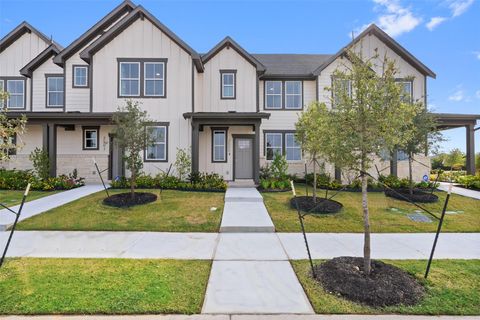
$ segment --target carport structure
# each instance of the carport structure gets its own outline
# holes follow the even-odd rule
[[[433,114],[437,117],[438,129],[443,130],[451,129],[456,128],[465,127],[466,131],[466,170],[468,174],[474,175],[476,171],[475,164],[475,131],[480,130],[480,127],[474,128],[477,124],[477,120],[480,120],[480,114],[460,114],[438,113]]]

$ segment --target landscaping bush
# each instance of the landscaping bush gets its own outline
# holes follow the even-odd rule
[[[79,178],[75,169],[72,174],[66,175],[61,175],[57,177],[47,177],[43,179],[33,174],[32,170],[12,170],[0,169],[0,189],[15,190],[23,190],[30,182],[32,190],[46,191],[59,190],[67,190],[82,186],[84,185],[84,178]]]
[[[475,176],[473,175],[469,175],[461,176],[456,179],[456,182],[460,184],[462,187],[470,189],[479,190],[480,190],[480,173]]]
[[[263,191],[285,191],[290,190],[290,180],[296,179],[296,175],[290,175],[287,173],[288,167],[288,163],[285,158],[285,157],[277,153],[276,153],[273,160],[269,166],[268,164],[260,168],[260,180],[259,189]]]
[[[153,188],[157,188],[175,190],[207,191],[225,191],[227,187],[223,177],[215,173],[205,173],[193,172],[189,174],[188,182],[182,181],[176,176],[168,176],[163,173],[159,174],[154,177],[143,174],[139,175],[136,180],[136,187],[149,189]],[[118,189],[129,188],[130,184],[130,179],[125,177],[120,177],[110,183],[111,187]]]
[[[391,175],[385,176],[381,175],[379,178],[379,181],[382,182],[389,187],[393,189],[408,189],[409,187],[409,179],[407,178],[399,179],[398,177]],[[418,183],[415,183],[414,187],[418,189],[431,189],[434,185],[434,181],[427,182],[423,181],[422,181]],[[434,186],[438,188],[438,183]]]

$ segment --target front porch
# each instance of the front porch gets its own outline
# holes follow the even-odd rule
[[[192,140],[191,144],[192,158],[192,171],[197,172],[215,172],[224,176],[225,180],[230,181],[249,181],[259,182],[260,159],[260,128],[262,119],[269,119],[270,113],[254,112],[197,112],[195,113],[184,113],[184,119],[190,119],[192,130]]]

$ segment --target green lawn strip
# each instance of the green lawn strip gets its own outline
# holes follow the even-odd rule
[[[420,303],[414,306],[397,306],[376,309],[349,301],[334,294],[327,293],[310,275],[311,273],[308,261],[304,260],[291,262],[296,273],[316,313],[325,314],[376,314],[393,313],[397,314],[460,315],[480,315],[480,260],[434,260],[427,281],[423,277],[427,261],[423,260],[384,260],[385,262],[393,264],[416,276],[426,287],[426,294]],[[315,261],[316,264],[322,261]]]
[[[87,231],[154,231],[187,232],[217,232],[219,228],[223,206],[224,193],[192,192],[165,190],[160,195],[160,189],[146,190],[142,189],[141,192],[150,192],[157,194],[158,198],[156,202],[127,208],[115,208],[103,205],[102,201],[105,197],[104,191],[93,194],[23,221],[18,225],[17,230],[64,230]],[[109,190],[110,194],[128,192],[128,190]],[[217,207],[216,211],[210,211],[211,207]]]
[[[25,190],[6,190],[2,189],[0,192],[0,203],[10,207],[20,204]],[[38,199],[43,197],[52,195],[63,191],[57,190],[59,191],[30,191],[26,200],[27,202]]]
[[[433,223],[414,222],[407,217],[407,213],[412,213],[419,208],[407,202],[386,197],[382,192],[369,192],[368,196],[370,213],[371,232],[379,233],[402,232],[435,232],[437,227],[437,219],[432,219]],[[332,199],[340,202],[345,206],[340,213],[325,215],[309,215],[305,217],[306,232],[363,232],[363,222],[361,192],[341,192]],[[442,232],[480,232],[480,201],[470,198],[452,194],[448,206],[448,211],[464,211],[460,213],[446,215],[442,230]],[[301,231],[296,211],[290,207],[291,192],[283,192],[279,193],[263,193],[264,201],[276,228],[277,232],[297,232]],[[446,192],[435,192],[440,197],[439,202],[431,204],[421,204],[428,209],[440,216],[446,195]],[[305,194],[305,185],[297,185],[297,192],[300,196]],[[325,196],[325,190],[319,190],[319,196]],[[399,212],[392,211],[391,207],[401,209]],[[336,191],[329,191],[330,196]],[[308,194],[311,195],[311,187]]]
[[[119,259],[56,259],[23,258],[9,260],[0,270],[0,314],[117,314],[174,313],[191,314],[200,313],[211,266],[211,261],[191,260],[141,260]]]

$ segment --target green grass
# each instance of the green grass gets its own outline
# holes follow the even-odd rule
[[[379,233],[398,232],[435,232],[437,227],[437,220],[433,218],[433,223],[424,223],[411,221],[406,214],[418,209],[410,203],[386,197],[382,192],[369,192],[368,197],[369,203],[371,231]],[[342,203],[344,207],[340,213],[327,215],[309,215],[305,217],[306,232],[363,232],[363,221],[361,193],[357,192],[341,192],[332,199]],[[442,232],[480,232],[480,201],[458,195],[452,193],[448,206],[449,211],[461,210],[465,212],[452,215],[446,215],[443,226]],[[299,232],[301,229],[296,210],[292,209],[289,202],[292,197],[292,192],[283,192],[279,193],[263,193],[264,201],[276,228],[277,232]],[[441,214],[446,192],[435,192],[440,197],[439,202],[431,204],[422,204],[434,213]],[[305,185],[297,185],[297,192],[300,196],[305,194]],[[404,212],[393,212],[389,208],[399,208]],[[325,191],[320,190],[319,195],[324,197]],[[311,195],[311,187],[308,194]],[[333,195],[332,190],[328,194]]]
[[[428,280],[424,280],[423,276],[427,262],[419,260],[385,261],[393,264],[416,276],[426,286],[426,295],[416,306],[397,306],[376,309],[352,302],[332,294],[328,294],[310,275],[310,269],[308,261],[292,261],[293,267],[299,279],[309,298],[316,313],[335,314],[380,314],[384,313],[444,315],[480,315],[480,260],[433,260]]]
[[[5,190],[1,189],[0,192],[0,203],[10,207],[20,204],[25,190]],[[63,191],[30,191],[27,197],[26,202],[34,200],[57,193]]]
[[[0,270],[0,314],[132,314],[155,313],[180,313],[191,314],[200,312],[211,266],[211,261],[100,259],[50,259],[23,258],[9,260]]]
[[[153,203],[126,208],[114,208],[102,204],[105,195],[103,191],[90,195],[21,222],[18,226],[17,230],[49,230],[104,231],[159,231],[182,232],[216,232],[219,228],[223,207],[224,193],[186,192],[182,191],[164,190],[162,194],[158,190],[140,190],[154,193],[158,195],[158,199]],[[111,190],[110,193],[129,192],[125,190]],[[217,207],[216,211],[210,211],[210,207]]]

